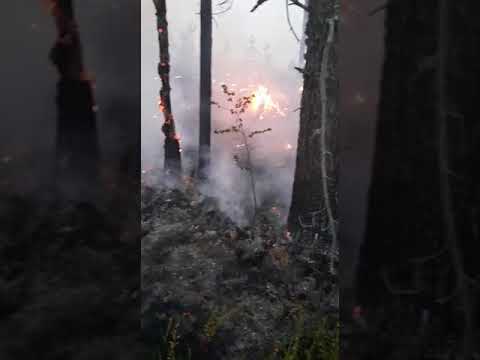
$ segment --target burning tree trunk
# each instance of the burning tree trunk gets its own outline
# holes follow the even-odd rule
[[[421,2],[407,0],[390,2],[387,8],[387,32],[376,148],[365,239],[360,255],[357,279],[357,295],[360,303],[372,309],[391,309],[392,304],[402,301],[403,309],[409,308],[418,313],[430,314],[438,324],[436,337],[442,340],[451,330],[450,321],[458,322],[463,329],[463,359],[472,357],[473,333],[476,320],[474,315],[473,276],[479,273],[478,261],[467,255],[479,251],[479,237],[480,173],[479,169],[480,127],[478,119],[480,49],[475,45],[480,39],[480,31],[475,13],[475,6],[466,0],[455,1],[437,0]],[[405,315],[402,327],[413,334],[418,322],[408,322]],[[387,279],[388,272],[397,285],[395,290]]]
[[[301,105],[300,126],[298,141],[298,149],[291,207],[289,217],[289,229],[296,230],[307,224],[320,229],[323,237],[331,241],[333,251],[337,246],[337,224],[336,217],[337,207],[336,184],[336,153],[337,103],[338,86],[335,74],[336,66],[335,52],[337,11],[338,5],[337,0],[324,0],[320,1],[311,1],[308,8],[309,16],[306,32],[307,40],[306,65],[304,71],[304,87]]]
[[[200,13],[201,19],[201,48],[200,71],[200,120],[199,143],[199,175],[202,179],[208,177],[210,162],[211,126],[211,75],[212,53],[212,0],[201,0],[201,9]]]
[[[58,70],[60,77],[57,87],[57,106],[58,110],[57,131],[57,183],[61,192],[66,192],[67,198],[72,196],[84,200],[90,196],[95,196],[96,184],[98,173],[98,145],[94,101],[91,83],[85,71],[83,62],[81,41],[75,20],[73,2],[69,0],[58,0],[50,2],[52,14],[55,19],[57,30],[57,40],[50,54],[51,60]]]
[[[160,93],[159,106],[164,115],[164,122],[162,129],[165,136],[164,153],[164,167],[167,172],[178,176],[181,172],[181,157],[179,137],[177,136],[173,114],[170,93],[171,89],[170,84],[170,66],[169,41],[167,15],[166,0],[154,0],[154,4],[156,8],[157,24],[160,58],[158,65],[158,73],[162,83]]]

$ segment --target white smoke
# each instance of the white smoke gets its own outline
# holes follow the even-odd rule
[[[215,17],[213,43],[213,100],[229,106],[221,89],[222,82],[242,97],[250,94],[260,85],[267,87],[274,101],[278,103],[284,116],[272,111],[261,118],[260,114],[248,113],[245,117],[245,126],[253,131],[271,128],[271,132],[259,135],[252,139],[257,196],[260,204],[277,202],[280,207],[288,208],[291,194],[298,130],[300,95],[301,75],[292,68],[298,59],[299,44],[289,30],[285,14],[285,7],[274,1],[268,2],[252,14],[250,10],[255,0],[235,1],[231,12]],[[199,59],[199,1],[167,1],[170,38],[172,97],[172,106],[183,150],[183,164],[188,176],[196,164],[196,152],[198,145]],[[158,91],[161,84],[156,72],[158,49],[154,6],[152,0],[142,0],[142,169],[162,168],[163,164],[163,135],[161,131],[162,117],[157,108]],[[242,141],[233,134],[212,135],[212,166],[211,185],[201,191],[217,198],[222,209],[233,219],[240,223],[246,223],[251,215],[252,196],[247,173],[236,165],[233,156]],[[212,107],[212,130],[226,128],[234,124],[234,119],[228,111]],[[303,12],[291,6],[291,17],[294,28],[300,33],[303,20]]]

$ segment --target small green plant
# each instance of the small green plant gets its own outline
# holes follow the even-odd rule
[[[296,360],[300,359],[300,355],[302,348],[302,341],[304,337],[304,318],[303,311],[300,311],[297,320],[295,328],[295,332],[292,339],[288,345],[286,351],[283,356],[281,360]]]
[[[210,342],[215,336],[217,332],[219,326],[219,322],[220,316],[218,312],[215,311],[211,313],[204,326],[203,331],[204,336],[206,337],[208,342]]]
[[[335,321],[334,325],[324,317],[311,335],[305,331],[304,316],[302,311],[300,311],[295,326],[295,331],[292,337],[283,348],[276,346],[273,352],[267,360],[338,360],[340,349],[340,333],[339,322]]]
[[[154,352],[152,356],[153,360],[191,360],[191,351],[188,347],[186,350],[186,355],[181,355],[178,350],[180,343],[180,337],[178,334],[178,329],[181,323],[173,318],[170,318],[165,333],[162,337],[158,349]]]
[[[216,134],[222,134],[233,133],[240,136],[241,143],[236,146],[237,153],[232,156],[237,166],[248,173],[252,195],[253,205],[254,210],[253,213],[252,224],[254,226],[258,207],[254,171],[253,172],[252,149],[251,139],[259,134],[263,134],[273,130],[269,128],[258,130],[250,130],[245,127],[243,116],[255,97],[255,94],[235,98],[236,94],[235,92],[228,89],[227,85],[223,84],[222,87],[223,92],[227,98],[227,102],[232,103],[230,108],[225,107],[216,102],[212,101],[212,104],[215,105],[219,108],[229,111],[234,118],[234,122],[232,126],[222,129],[218,129],[213,132]]]
[[[203,328],[203,333],[209,342],[214,338],[218,331],[227,319],[231,318],[238,310],[238,308],[234,308],[228,311],[222,311],[218,310],[212,311]]]
[[[151,360],[192,360],[192,350],[190,346],[183,341],[179,334],[180,322],[173,317],[169,319],[165,332],[161,338],[159,343],[156,348],[151,354]],[[235,307],[228,310],[224,308],[215,310],[211,312],[207,320],[203,326],[201,333],[209,344],[213,340],[224,323],[238,312],[241,308]]]
[[[327,319],[323,319],[320,325],[316,330],[309,348],[306,352],[306,360],[313,360],[317,359],[328,360],[339,360],[340,344],[340,325],[337,320],[333,329],[330,329],[327,323]]]

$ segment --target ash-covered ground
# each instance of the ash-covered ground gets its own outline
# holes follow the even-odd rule
[[[160,184],[142,186],[142,323],[144,334],[153,350],[165,354],[172,349],[164,340],[175,338],[177,358],[207,359],[264,359],[286,347],[302,331],[309,336],[325,317],[337,319],[339,298],[336,275],[330,272],[329,244],[323,242],[313,229],[293,234],[287,232],[277,208],[265,204],[258,210],[255,225],[240,227],[221,211],[217,199],[201,194],[193,179],[186,179],[174,187]]]
[[[2,325],[0,329],[0,358],[6,360],[41,359],[121,359],[144,358],[143,345],[139,336],[139,317],[140,293],[138,277],[139,271],[138,213],[134,205],[118,198],[103,207],[98,207],[91,203],[72,202],[62,203],[18,195],[2,195],[0,200],[0,316]]]

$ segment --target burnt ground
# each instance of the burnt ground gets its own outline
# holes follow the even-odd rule
[[[140,289],[139,284],[140,251],[138,206],[134,194],[138,185],[125,183],[115,191],[111,189],[103,193],[111,197],[101,205],[77,201],[58,201],[52,193],[41,191],[34,193],[11,193],[6,176],[1,177],[4,181],[0,190],[0,359],[5,360],[36,359],[40,360],[83,359],[92,360],[146,358],[139,332]]]
[[[143,332],[153,351],[166,352],[165,347],[169,347],[162,338],[171,338],[173,328],[177,357],[190,352],[193,359],[264,359],[298,335],[299,317],[307,335],[326,316],[338,317],[338,290],[336,276],[329,271],[328,246],[317,236],[308,231],[289,236],[272,207],[260,208],[255,226],[240,228],[219,210],[216,200],[199,193],[192,184],[185,183],[177,188],[142,186],[142,294],[143,298],[142,313]]]

